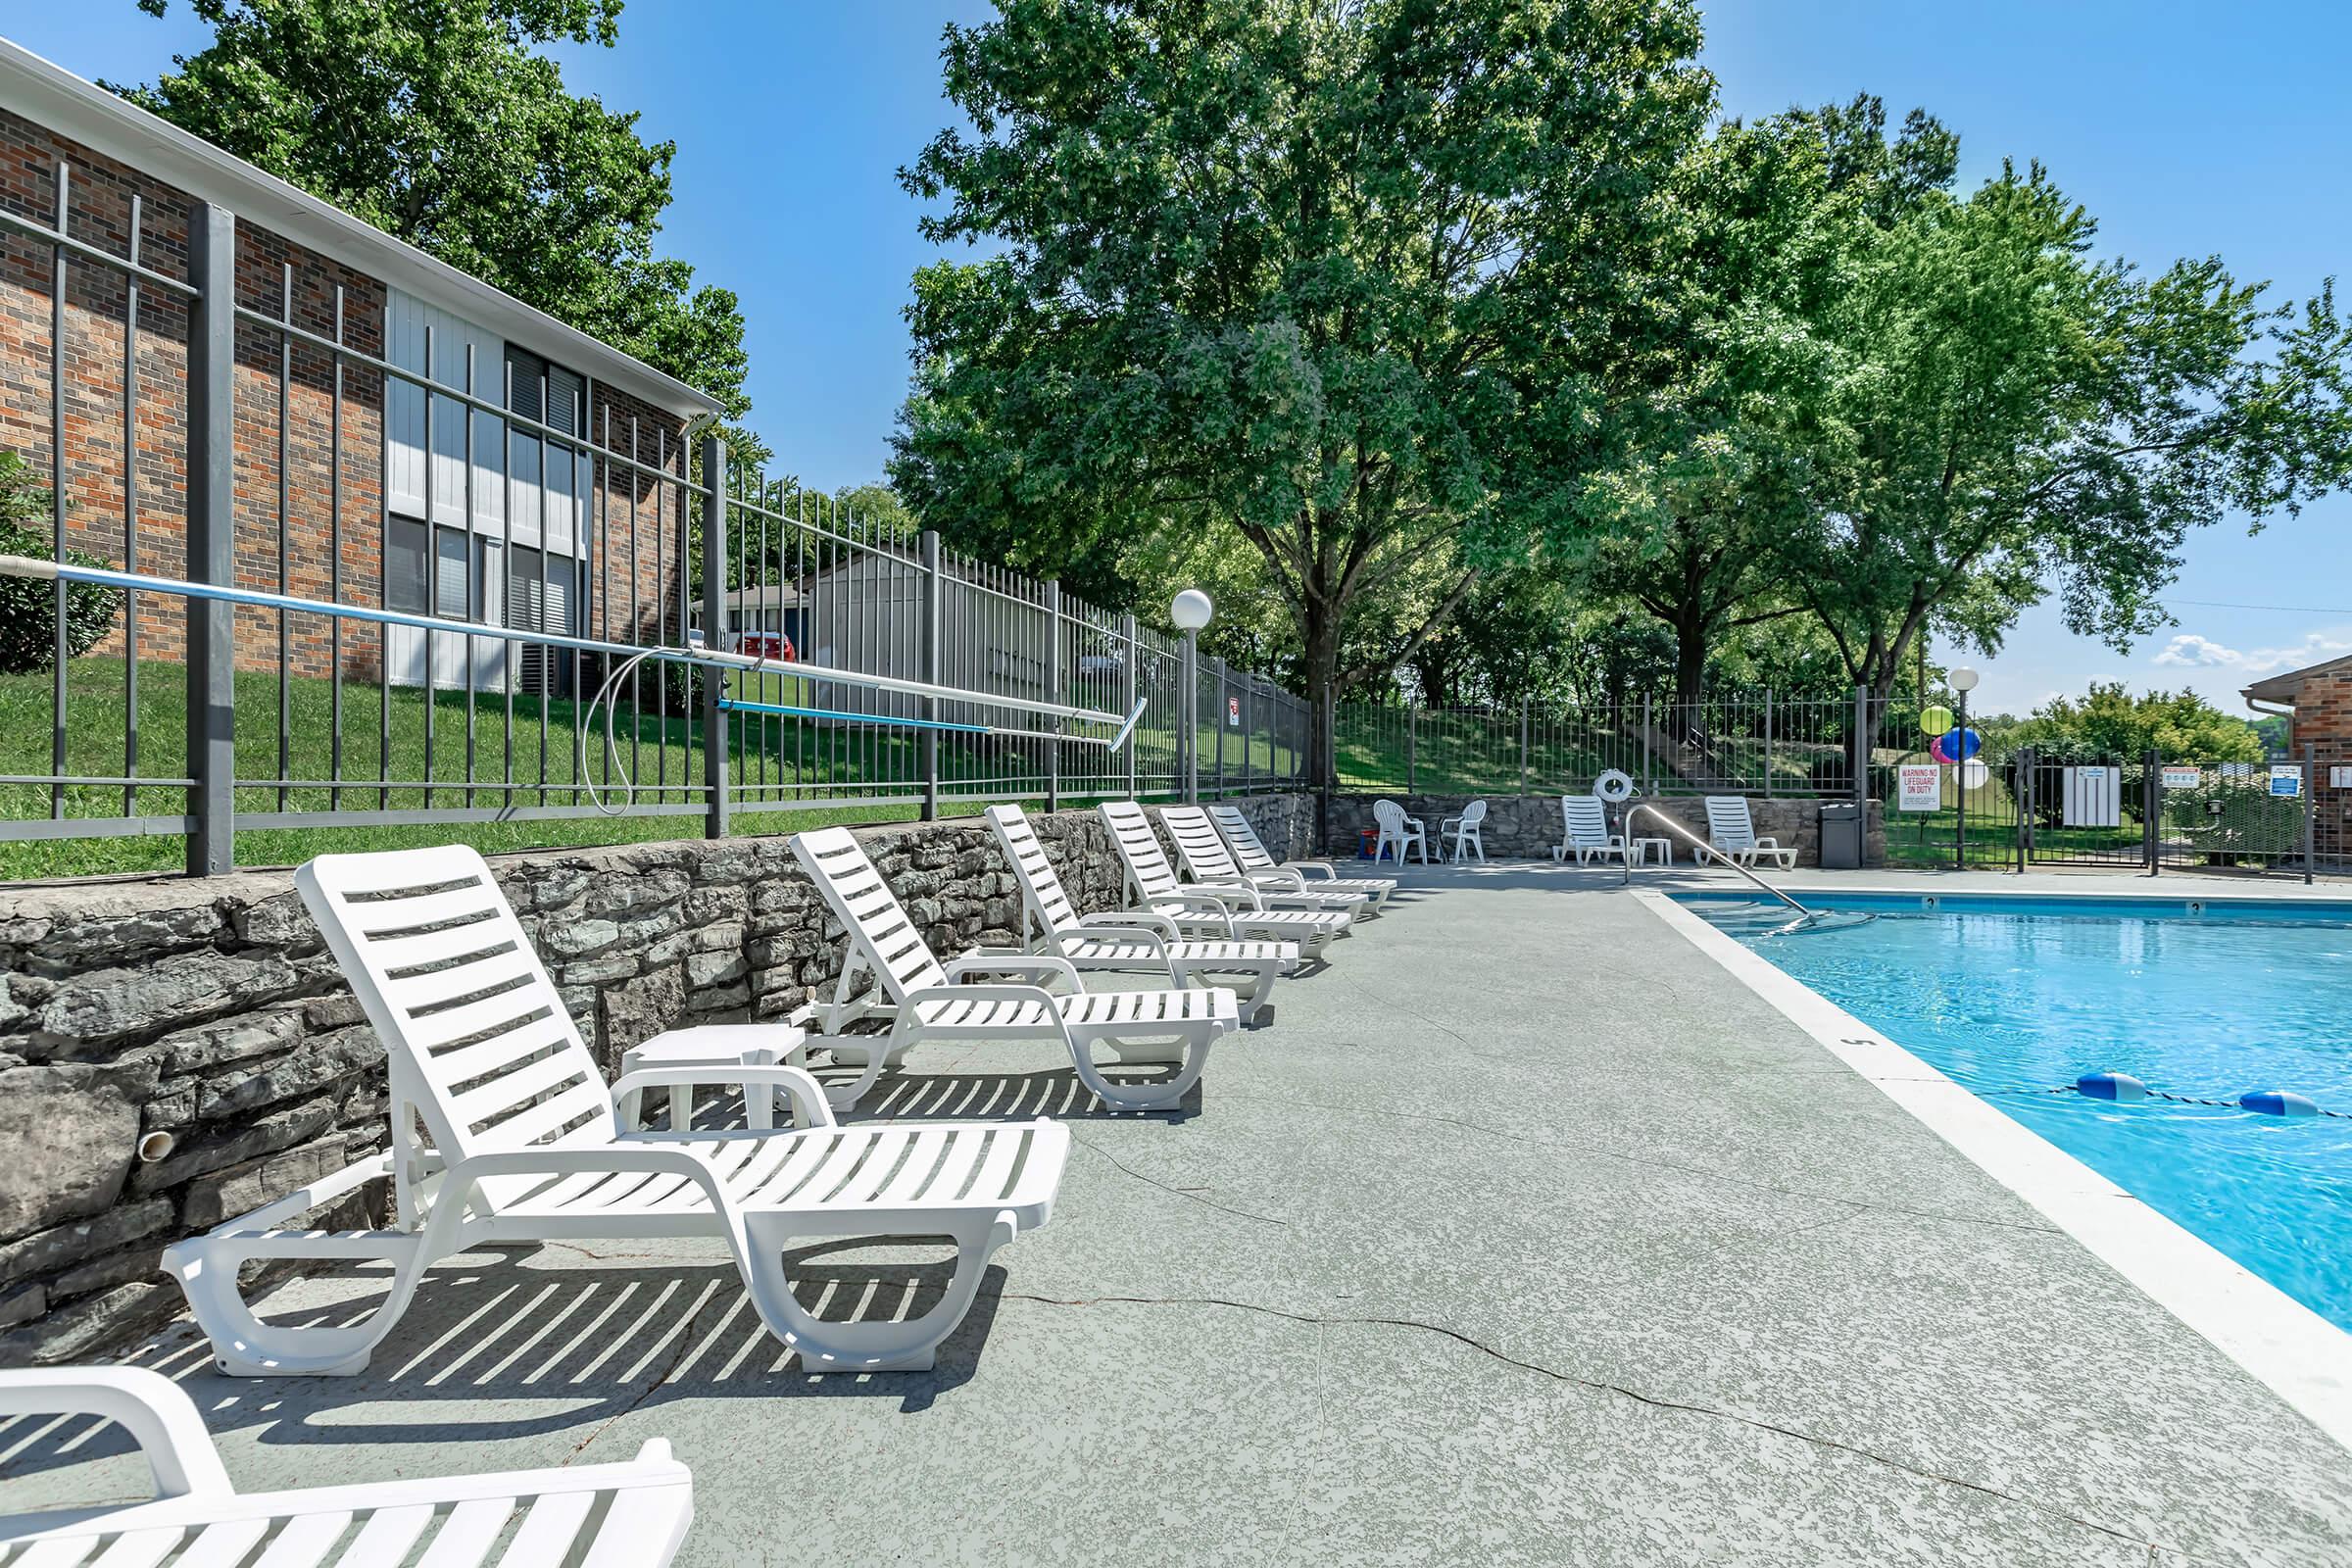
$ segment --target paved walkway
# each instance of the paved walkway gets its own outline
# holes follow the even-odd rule
[[[717,1250],[543,1248],[446,1264],[364,1378],[281,1383],[220,1380],[183,1329],[140,1357],[184,1377],[244,1487],[622,1456],[661,1434],[696,1471],[698,1518],[681,1562],[1869,1564],[2352,1563],[2352,1457],[1944,1145],[1599,875],[1504,865],[1407,873],[1422,891],[1338,948],[1330,970],[1282,990],[1276,1021],[1218,1049],[1197,1113],[1178,1119],[1085,1117],[1054,1223],[1003,1251],[982,1301],[930,1376],[829,1381],[770,1370],[776,1357]],[[1069,1093],[1048,1051],[917,1054],[900,1105],[1031,1110]],[[0,1473],[12,1508],[121,1484],[124,1460],[37,1446]],[[322,1311],[366,1287],[329,1278],[288,1286],[274,1308]],[[859,1253],[885,1300],[907,1271]]]

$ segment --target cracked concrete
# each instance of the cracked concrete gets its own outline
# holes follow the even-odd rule
[[[1002,1251],[972,1315],[925,1377],[809,1378],[782,1365],[716,1245],[572,1244],[449,1259],[362,1378],[265,1384],[220,1380],[183,1328],[141,1353],[191,1389],[243,1487],[606,1458],[665,1435],[697,1474],[697,1522],[681,1562],[1724,1564],[2352,1564],[2352,1458],[1853,1074],[1601,877],[1500,864],[1407,872],[1418,890],[1335,951],[1331,969],[1281,990],[1276,1023],[1218,1045],[1197,1105],[1168,1116],[1084,1115],[1054,1224]],[[1049,1048],[919,1051],[892,1104],[983,1106],[1010,1116],[1068,1102]],[[98,1438],[0,1432],[0,1489],[28,1505],[127,1490],[132,1465]],[[812,1261],[835,1305],[905,1311],[944,1278],[939,1248],[843,1250]],[[338,1321],[378,1292],[363,1270],[290,1282],[267,1303],[272,1315]]]

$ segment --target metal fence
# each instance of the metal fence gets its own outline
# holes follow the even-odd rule
[[[1652,696],[1583,708],[1538,709],[1531,703],[1513,712],[1342,704],[1334,716],[1339,788],[1415,793],[1583,793],[1605,771],[1623,771],[1645,796],[1749,792],[1763,796],[1850,796],[1854,791],[1853,737],[1862,710],[1857,694],[1791,697],[1765,691],[1686,704]]]
[[[177,243],[142,248],[150,218],[134,194],[116,242],[69,232],[71,170],[59,167],[50,221],[0,210],[0,242],[15,276],[38,275],[48,294],[46,383],[15,388],[14,428],[44,438],[54,556],[85,549],[125,569],[504,629],[498,638],[373,623],[354,613],[241,608],[152,591],[10,587],[43,596],[51,667],[0,680],[0,841],[182,837],[192,872],[229,869],[237,831],[676,814],[723,834],[733,813],[890,808],[934,814],[952,798],[1066,800],[1177,791],[1188,773],[1187,737],[1198,732],[1203,794],[1296,787],[1307,750],[1305,705],[1268,680],[1203,662],[1186,726],[1180,643],[1004,568],[954,557],[935,536],[889,529],[848,506],[731,470],[715,438],[689,454],[669,427],[622,411],[590,380],[512,353],[494,368],[422,329],[422,354],[396,352],[392,307],[356,311],[343,278],[254,247],[227,210],[198,202],[187,211],[184,275]],[[1022,740],[909,726],[909,718],[1012,724],[1030,710],[911,697],[826,678],[828,666],[1119,712],[1149,700],[1132,744],[1115,753],[1041,730]],[[615,659],[563,641],[677,647],[694,639],[764,650],[790,669],[720,677],[657,658],[629,670],[607,737],[585,710]],[[395,511],[394,423],[421,427],[431,469],[445,429],[462,445],[460,529]],[[239,270],[274,282],[270,309],[237,298]],[[485,507],[505,523],[494,538],[473,528]],[[768,714],[761,707],[822,709],[827,716]]]

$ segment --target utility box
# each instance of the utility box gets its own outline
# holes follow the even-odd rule
[[[1823,869],[1858,870],[1863,867],[1864,809],[1860,805],[1849,802],[1824,802],[1820,808],[1820,863]]]

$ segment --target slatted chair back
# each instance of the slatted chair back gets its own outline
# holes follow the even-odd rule
[[[1756,836],[1745,797],[1707,797],[1705,803],[1708,819],[1710,839],[1716,847],[1733,851],[1745,851],[1756,847]]]
[[[985,813],[1009,861],[1024,896],[1025,910],[1034,912],[1049,933],[1076,926],[1080,918],[1037,834],[1022,808],[1016,805],[999,805],[988,808]]]
[[[1590,848],[1605,848],[1610,840],[1605,805],[1598,797],[1589,795],[1563,797],[1562,804],[1565,830],[1569,842],[1574,846]]]
[[[1173,894],[1182,884],[1170,865],[1143,806],[1134,802],[1104,802],[1098,808],[1140,895],[1147,900]]]
[[[451,1161],[485,1152],[557,1143],[606,1142],[617,1133],[607,1084],[531,944],[478,853],[467,846],[319,856],[296,872],[296,886],[388,1053],[395,1138],[408,1139],[410,1110],[422,1117],[435,1151]]]
[[[875,972],[893,1004],[904,1004],[907,993],[949,983],[944,969],[873,863],[847,829],[829,828],[797,834],[790,839],[791,850],[816,885],[826,903],[848,932],[853,949],[844,963],[844,984],[862,961]]]
[[[1270,855],[1241,808],[1230,805],[1220,805],[1207,808],[1214,823],[1226,841],[1236,861],[1247,871],[1277,869],[1279,865]]]
[[[1489,804],[1484,798],[1472,800],[1465,808],[1459,818],[1459,825],[1463,827],[1475,827],[1482,823],[1489,811]]]
[[[1402,838],[1406,827],[1406,813],[1398,803],[1384,798],[1375,801],[1373,808],[1376,822],[1383,833]]]
[[[1199,881],[1213,883],[1244,881],[1244,873],[1205,810],[1198,807],[1161,807],[1159,814],[1179,849],[1183,860]]]

